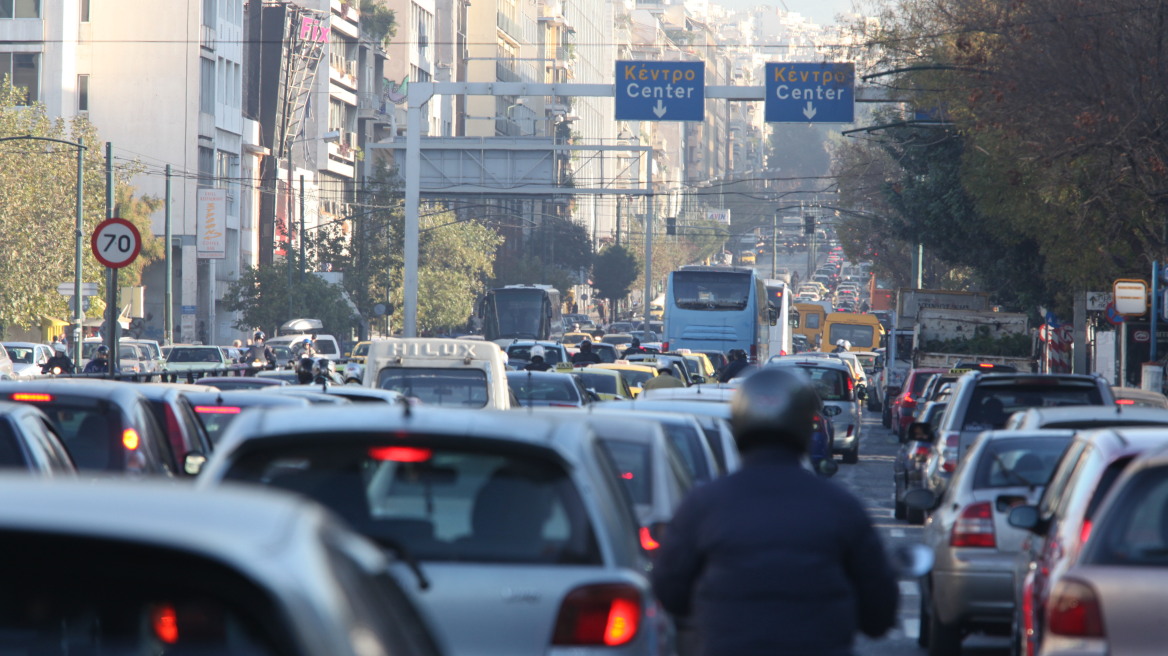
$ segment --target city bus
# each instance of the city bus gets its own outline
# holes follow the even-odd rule
[[[769,353],[773,355],[787,355],[793,353],[792,342],[793,327],[798,325],[799,311],[791,306],[791,292],[782,280],[768,279],[764,282],[768,303],[775,311],[776,321],[770,326],[768,331]]]
[[[504,287],[488,290],[479,303],[478,315],[482,322],[483,338],[504,347],[515,339],[546,340],[557,340],[563,335],[564,329],[560,292],[549,285],[509,285]]]
[[[688,348],[694,351],[721,351],[726,353],[733,349],[743,349],[752,362],[765,362],[770,353],[769,327],[777,321],[777,314],[766,301],[767,293],[763,281],[753,268],[691,265],[669,273],[666,294],[665,321],[666,345],[668,349]]]

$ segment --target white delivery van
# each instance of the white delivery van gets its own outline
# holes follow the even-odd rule
[[[510,409],[511,405],[506,373],[506,356],[496,343],[478,340],[434,338],[394,338],[372,341],[367,355],[363,384],[367,387],[394,390],[429,405],[469,408]]]

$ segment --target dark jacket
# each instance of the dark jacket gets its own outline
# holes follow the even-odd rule
[[[62,374],[74,374],[74,367],[70,358],[65,355],[54,355],[42,365],[41,373],[45,374],[52,373],[54,368],[59,368]]]
[[[584,363],[593,363],[597,364],[602,363],[602,360],[598,354],[592,351],[581,351],[572,356],[571,361],[573,364]]]
[[[542,357],[538,356],[533,356],[532,360],[522,369],[529,371],[534,371],[543,372],[552,369],[552,366],[544,361]],[[535,359],[538,358],[538,361]]]
[[[857,630],[875,638],[895,625],[899,592],[896,577],[885,556],[882,544],[861,502],[840,486],[802,468],[794,451],[776,447],[748,451],[741,471],[694,489],[683,501],[670,524],[652,573],[653,588],[665,608],[677,616],[689,616],[698,633],[701,655],[770,656],[842,656],[850,654]]]
[[[750,364],[746,358],[731,361],[723,368],[719,375],[720,382],[727,382],[740,374]]]
[[[109,369],[109,363],[108,359],[94,358],[87,363],[82,372],[87,374],[91,373],[106,373]]]

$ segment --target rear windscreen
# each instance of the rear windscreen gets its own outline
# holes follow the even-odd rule
[[[557,374],[546,376],[530,376],[522,374],[508,376],[508,384],[521,403],[536,402],[545,402],[578,403],[582,400],[573,380],[569,375]]]
[[[650,449],[647,444],[626,441],[614,439],[603,439],[602,444],[605,451],[612,460],[622,479],[622,483],[634,504],[650,504],[652,500]]]
[[[1036,438],[995,439],[984,445],[974,476],[973,487],[977,489],[990,488],[1044,486],[1048,481],[1061,456],[1071,442],[1069,437]]]
[[[507,348],[507,358],[528,361],[531,361],[531,352],[532,346],[528,345],[512,345]],[[554,364],[561,362],[561,351],[556,348],[543,348],[543,352],[542,356],[545,363]]]
[[[76,403],[59,400],[50,405],[38,406],[49,418],[57,429],[66,448],[79,470],[122,471],[126,465],[126,450],[122,443],[121,428],[117,409],[109,404],[80,400]]]
[[[800,367],[811,379],[822,400],[827,401],[847,401],[847,381],[849,377],[847,373],[833,368],[810,366]]]
[[[829,329],[829,343],[835,344],[840,340],[847,340],[853,348],[869,349],[878,345],[874,343],[875,332],[873,325],[861,325],[838,323],[833,323]]]
[[[686,469],[694,481],[701,482],[707,482],[712,479],[710,464],[707,460],[705,451],[701,448],[703,437],[699,435],[692,425],[672,422],[662,422],[668,442],[675,450],[680,457]]]
[[[387,368],[380,371],[378,382],[380,388],[399,392],[406,396],[416,398],[428,405],[449,406],[475,408],[485,407],[488,400],[488,385],[486,373],[481,369],[432,368]]]
[[[295,446],[245,454],[230,466],[226,479],[259,483],[300,493],[333,509],[361,533],[391,546],[400,545],[417,559],[474,562],[531,562],[569,564],[598,564],[600,557],[588,514],[575,485],[562,465],[549,460],[509,453],[427,446],[424,439],[405,444],[400,438],[385,444],[343,445],[322,438],[320,446]]]
[[[1003,428],[1012,413],[1032,407],[1054,407],[1092,405],[1101,405],[1103,401],[1100,391],[1094,383],[1081,383],[1019,384],[977,386],[966,409],[962,430],[983,430]]]
[[[585,387],[591,389],[600,394],[619,394],[617,387],[617,377],[600,374],[578,373],[579,378],[583,381]]]

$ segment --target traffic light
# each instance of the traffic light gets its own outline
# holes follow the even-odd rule
[[[676,222],[676,217],[666,217],[666,235],[677,235]]]
[[[815,231],[815,221],[813,216],[809,215],[804,215],[804,235],[813,235]]]

